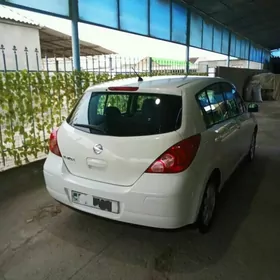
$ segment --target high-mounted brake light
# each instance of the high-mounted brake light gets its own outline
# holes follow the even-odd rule
[[[138,87],[134,87],[123,86],[119,87],[108,87],[108,90],[113,91],[136,91],[140,88]]]
[[[58,129],[54,129],[51,134],[50,136],[49,145],[49,150],[54,154],[60,157],[61,157],[60,149],[59,148],[57,139],[57,135]]]
[[[181,172],[185,170],[190,166],[194,159],[198,150],[200,143],[201,137],[200,133],[184,140],[176,144],[170,148],[165,152],[157,159],[156,159],[146,171],[146,173],[177,173]]]

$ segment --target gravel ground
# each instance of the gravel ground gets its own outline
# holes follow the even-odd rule
[[[280,103],[262,103],[258,118],[260,127],[256,160],[251,164],[242,164],[232,177],[221,194],[216,219],[211,232],[206,235],[201,235],[192,226],[173,231],[158,230],[119,223],[78,212],[60,205],[49,196],[45,189],[42,174],[42,161],[19,168],[0,173],[0,279],[39,280],[89,279],[102,280],[114,279],[133,280],[177,279],[198,280],[218,279],[235,280],[243,279],[264,280],[279,279],[280,249],[280,201],[279,173],[280,159]]]

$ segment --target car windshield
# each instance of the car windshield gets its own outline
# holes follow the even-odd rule
[[[83,97],[67,119],[68,123],[76,128],[93,134],[108,135],[122,137],[152,135],[166,133],[179,129],[181,125],[181,120],[182,100],[181,96],[163,94],[129,93],[115,93],[109,92],[92,93],[88,92]]]

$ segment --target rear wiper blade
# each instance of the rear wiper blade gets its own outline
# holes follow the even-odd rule
[[[106,132],[102,129],[97,126],[93,125],[87,124],[74,123],[73,125],[77,127],[79,127],[88,128],[102,133],[105,134]]]

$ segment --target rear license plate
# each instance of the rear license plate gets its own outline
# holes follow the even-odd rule
[[[110,212],[115,213],[119,213],[119,202],[115,201],[113,201],[97,197],[74,191],[72,191],[72,202],[74,203],[83,205],[99,209],[101,210]]]

